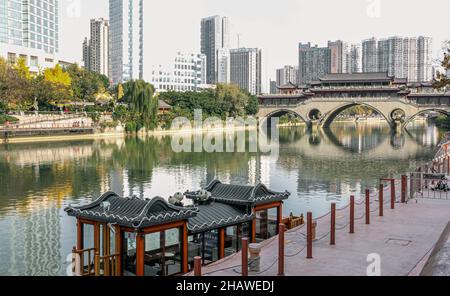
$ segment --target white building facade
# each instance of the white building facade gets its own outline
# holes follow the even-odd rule
[[[153,66],[151,72],[151,82],[157,92],[176,91],[186,92],[187,91],[199,91],[209,87],[206,83],[206,71],[207,65],[206,60],[206,56],[202,54],[186,53],[178,52],[173,60],[172,64],[165,67],[161,65]]]
[[[374,38],[363,41],[363,72],[386,72],[391,76],[398,78],[406,78],[410,82],[427,82],[433,80],[432,42],[432,38],[423,36],[408,38],[395,36],[376,41]]]
[[[59,0],[0,0],[0,55],[11,62],[15,62],[19,58],[24,58],[31,71],[37,73],[40,68],[52,67],[58,62],[56,56],[59,46]]]
[[[143,79],[144,75],[144,8],[143,0],[109,0],[109,20],[110,24],[109,29],[109,76],[113,84],[121,83],[133,79]]]

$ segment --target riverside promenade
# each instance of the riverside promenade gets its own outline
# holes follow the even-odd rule
[[[383,216],[380,216],[380,210],[379,193],[370,194],[370,225],[366,224],[366,213],[365,198],[356,201],[354,215],[354,233],[350,234],[350,206],[336,210],[335,245],[330,245],[330,231],[331,215],[317,218],[316,238],[312,245],[312,259],[306,259],[307,231],[307,226],[303,225],[284,233],[285,240],[284,255],[284,274],[288,276],[368,276],[367,270],[373,259],[368,258],[369,254],[378,254],[381,260],[380,269],[382,276],[412,276],[419,275],[424,266],[450,220],[450,192],[438,199],[420,198],[409,199],[407,203],[400,203],[400,192],[396,189],[395,209],[391,209],[391,191],[389,187],[384,187]],[[278,274],[279,255],[278,236],[261,243],[261,263],[259,272],[249,272],[249,276],[274,276]],[[242,252],[202,268],[202,276],[241,276],[241,262]]]

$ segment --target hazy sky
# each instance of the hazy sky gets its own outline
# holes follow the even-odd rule
[[[382,38],[395,35],[404,36],[416,36],[421,35],[433,37],[434,58],[439,57],[443,41],[450,39],[450,0],[444,0],[228,0],[145,0],[144,4],[145,40],[145,76],[148,80],[151,64],[165,64],[177,51],[200,52],[200,18],[217,14],[229,17],[231,24],[231,39],[233,47],[237,45],[237,34],[240,34],[241,46],[262,48],[266,51],[267,73],[270,79],[275,77],[275,69],[287,64],[298,64],[297,48],[299,42],[311,42],[320,46],[326,45],[327,40],[339,39],[351,42],[357,42],[373,36]],[[89,35],[89,22],[91,18],[104,17],[108,18],[108,0],[61,0],[60,29],[60,55],[67,59],[74,56],[80,62],[82,52],[81,47],[83,39]]]

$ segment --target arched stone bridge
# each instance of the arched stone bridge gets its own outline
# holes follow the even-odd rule
[[[355,106],[365,106],[374,110],[385,118],[385,119],[392,128],[402,129],[417,116],[431,111],[438,112],[446,115],[450,115],[450,93],[433,93],[421,94],[417,93],[412,95],[406,95],[403,97],[343,97],[339,98],[333,97],[313,97],[302,94],[282,95],[268,95],[259,97],[260,105],[260,109],[257,116],[261,121],[265,121],[270,118],[279,117],[287,113],[292,113],[298,116],[310,126],[316,125],[320,127],[329,127],[335,118],[346,109]]]

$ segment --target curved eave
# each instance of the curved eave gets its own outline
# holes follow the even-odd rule
[[[69,216],[73,216],[79,218],[102,223],[107,223],[116,224],[121,226],[126,227],[137,229],[141,229],[145,228],[169,223],[179,221],[186,220],[195,216],[198,212],[197,208],[188,209],[180,212],[166,213],[157,215],[153,215],[149,217],[139,218],[132,218],[121,216],[105,212],[101,213],[93,211],[87,210],[82,210],[70,207],[65,210]]]

